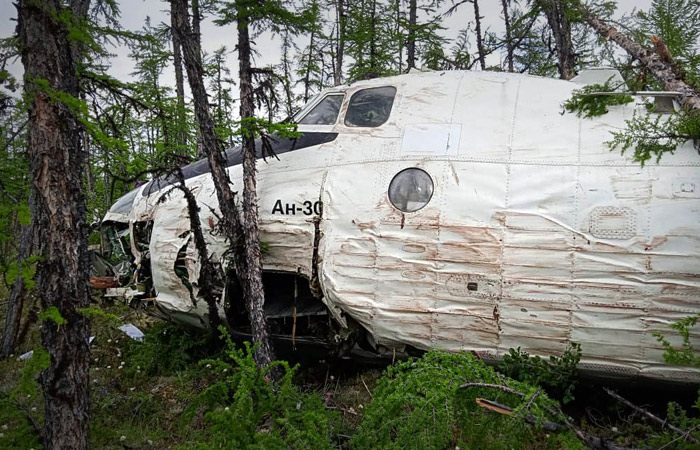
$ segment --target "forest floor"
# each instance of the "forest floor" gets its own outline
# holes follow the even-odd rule
[[[193,406],[206,390],[222,380],[218,364],[226,350],[220,339],[165,324],[127,307],[114,305],[105,308],[107,315],[93,319],[93,340],[91,344],[91,416],[91,448],[108,449],[230,448],[227,444],[215,444],[210,440],[217,429],[216,417],[209,416],[207,407]],[[697,397],[697,386],[682,387],[665,385],[620,383],[590,379],[579,379],[574,394],[574,400],[563,406],[563,410],[582,429],[592,434],[608,438],[617,444],[640,448],[700,448],[681,441],[675,434],[643,420],[640,414],[612,400],[602,389],[607,386],[662,418],[674,419],[677,426],[698,429],[697,411],[691,407]],[[370,364],[353,360],[321,360],[308,353],[286,352],[277,356],[299,365],[293,377],[293,384],[303,395],[310,394],[320,398],[326,411],[330,411],[329,445],[333,448],[373,448],[369,441],[353,437],[361,430],[367,407],[379,396],[387,396],[376,391],[378,383],[391,367],[391,360]],[[30,359],[20,360],[19,355],[38,346],[38,325],[34,325],[21,349],[12,358],[0,362],[0,448],[41,448],[38,432],[43,420],[43,398],[35,380],[43,360],[40,350]],[[455,436],[436,448],[582,448],[576,439],[552,438],[551,433],[527,425],[527,439],[505,442],[498,434],[481,441],[463,437],[464,431],[453,430]],[[116,326],[130,322],[147,333],[143,343],[131,339]],[[263,417],[261,424],[256,425],[256,433],[276,426],[269,417]],[[690,418],[667,405],[670,400],[691,411]],[[419,440],[394,447],[421,448],[424,444]],[[520,419],[498,416],[512,422]],[[287,442],[285,446],[304,448]],[[415,427],[428,426],[417,421]],[[495,426],[485,421],[483,427]]]

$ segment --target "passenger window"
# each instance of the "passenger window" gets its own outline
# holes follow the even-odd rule
[[[338,95],[328,95],[319,103],[305,116],[299,121],[299,124],[320,125],[332,125],[336,122],[343,99],[345,95],[340,94]]]
[[[364,89],[353,94],[350,100],[347,112],[345,116],[345,125],[355,127],[377,127],[386,122],[389,117],[396,92],[396,87],[387,86],[383,87]]]

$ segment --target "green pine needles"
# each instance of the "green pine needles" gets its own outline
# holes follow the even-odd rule
[[[556,403],[535,386],[513,380],[499,374],[481,360],[468,353],[453,354],[432,350],[420,359],[411,359],[389,367],[374,389],[372,402],[365,408],[365,416],[351,442],[351,449],[421,449],[468,448],[490,449],[525,448],[581,448],[580,444],[568,433],[548,435],[536,432],[543,421],[555,419],[547,411],[554,410]],[[513,408],[512,416],[502,415],[480,408],[476,402],[476,398],[485,398]],[[524,394],[523,398],[501,390],[479,387],[459,388],[465,383],[481,383],[501,385]],[[535,417],[535,427],[531,426],[523,419],[527,414]]]
[[[665,153],[673,154],[676,148],[692,140],[696,149],[700,148],[700,110],[687,111],[679,110],[668,115],[644,114],[635,114],[631,120],[626,121],[626,129],[618,132],[612,132],[612,140],[605,143],[612,149],[620,149],[623,153],[629,150],[634,152],[634,160],[640,162],[642,166],[648,161],[654,157],[657,163]]]
[[[563,107],[567,112],[574,113],[579,117],[589,118],[601,116],[609,112],[608,106],[621,105],[634,101],[631,96],[623,94],[613,94],[615,88],[609,80],[602,84],[595,84],[587,85],[580,89],[573,91],[571,98],[564,102]]]
[[[626,126],[624,130],[611,132],[612,139],[605,144],[612,150],[620,150],[623,154],[631,150],[633,154],[633,159],[643,165],[653,158],[658,162],[665,153],[673,153],[679,147],[692,140],[696,149],[700,149],[700,111],[694,110],[677,110],[667,114],[656,114],[653,104],[648,104],[647,110],[642,113],[635,113],[632,119],[625,121]],[[598,117],[608,113],[610,106],[627,104],[633,101],[631,96],[624,94],[613,94],[614,88],[610,80],[605,83],[588,85],[573,92],[571,97],[562,104],[565,112],[574,113],[579,117],[589,118]]]
[[[327,410],[319,394],[313,393],[304,393],[291,382],[298,367],[290,367],[286,361],[276,361],[262,370],[257,367],[253,358],[255,347],[246,341],[243,348],[237,348],[226,331],[221,327],[222,338],[225,342],[224,356],[213,360],[204,360],[199,363],[218,375],[218,380],[202,392],[200,396],[185,411],[185,416],[192,417],[202,406],[206,408],[205,419],[208,424],[207,439],[186,448],[209,449],[227,448],[246,449],[331,449],[334,413]],[[282,374],[276,382],[270,375],[274,369]]]

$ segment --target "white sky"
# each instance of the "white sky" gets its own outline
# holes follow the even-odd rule
[[[121,16],[120,24],[127,30],[141,30],[148,15],[155,26],[161,22],[169,23],[169,2],[156,0],[123,0],[120,2]],[[224,44],[230,50],[234,49],[236,44],[235,24],[221,27],[215,25],[210,18],[206,18],[202,24],[202,48],[210,54]],[[272,38],[268,33],[259,37],[255,43],[255,47],[260,55],[254,63],[259,67],[278,63],[281,55],[279,38]],[[465,4],[443,22],[444,36],[452,39],[474,19],[472,4]],[[482,29],[488,28],[492,31],[501,32],[504,28],[501,16],[501,0],[480,0],[480,13],[482,17]],[[0,0],[0,37],[10,36],[15,30],[17,13],[12,0]],[[133,70],[133,64],[128,57],[128,50],[123,47],[112,50],[117,55],[112,61],[110,73],[118,79],[127,80]],[[628,13],[634,9],[647,9],[652,0],[622,0],[618,2],[618,15]],[[227,61],[233,79],[237,79],[237,66],[235,53],[230,53]],[[9,70],[20,79],[21,64],[18,60]],[[171,68],[164,75],[164,82],[174,85],[174,75]],[[301,48],[307,45],[309,37],[298,37],[297,44]],[[447,9],[452,5],[452,1],[446,1],[440,12]],[[450,48],[453,43],[448,43],[445,48]]]

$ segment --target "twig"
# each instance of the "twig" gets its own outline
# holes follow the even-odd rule
[[[475,399],[477,405],[485,409],[501,414],[511,416],[513,412],[512,408],[491,400],[480,398]],[[544,421],[543,425],[542,425],[545,430],[553,432],[558,432],[562,431],[564,427],[557,423],[549,421]],[[532,414],[527,414],[524,418],[525,421],[533,425],[537,423],[536,417]]]
[[[526,406],[526,410],[529,411],[534,401],[541,393],[538,389],[532,396],[528,402]]]
[[[679,435],[679,436],[667,443],[657,449],[657,450],[661,450],[668,447],[678,441],[682,439],[684,439],[688,436],[683,435]],[[689,433],[696,430],[700,426],[696,426],[691,429],[687,432]]]
[[[598,450],[634,450],[630,447],[623,447],[609,442],[602,438],[588,434],[577,427],[558,407],[552,408],[548,408],[544,409],[550,414],[555,417],[559,416],[564,418],[564,426],[573,433],[580,440],[591,448]],[[463,388],[476,387],[500,390],[517,396],[521,398],[526,398],[526,394],[503,385],[486,383],[465,383],[458,388]],[[481,399],[477,399],[477,405],[499,413],[510,415],[511,408],[489,400]],[[562,426],[554,422],[545,421],[544,428],[551,427],[550,431],[555,431],[553,428]],[[535,415],[529,414],[523,418],[527,421],[536,420]],[[493,407],[482,406],[486,404]]]
[[[474,387],[494,389],[501,390],[508,393],[515,395],[521,398],[525,398],[526,396],[525,394],[503,385],[486,383],[466,383],[459,386],[459,389]]]
[[[667,428],[682,436],[687,440],[694,443],[698,443],[697,439],[690,435],[690,431],[686,431],[679,428],[656,416],[650,412],[632,403],[606,387],[604,391],[613,398],[650,419],[660,425],[662,429]]]
[[[368,388],[367,384],[364,381],[364,380],[360,374],[360,378],[362,382],[362,383],[370,396],[370,398],[373,398],[373,396],[371,392]]]

